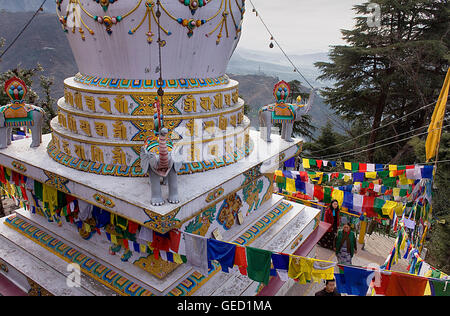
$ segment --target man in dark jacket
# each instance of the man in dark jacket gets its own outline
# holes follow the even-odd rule
[[[341,294],[337,292],[336,287],[336,283],[334,279],[332,280],[326,280],[326,285],[324,289],[320,291],[315,293],[315,296],[341,296]]]

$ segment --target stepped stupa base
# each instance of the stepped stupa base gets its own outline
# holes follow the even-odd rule
[[[292,143],[286,142],[274,135],[270,144],[260,140],[258,132],[250,131],[250,136],[255,148],[249,157],[229,166],[202,173],[179,176],[181,203],[174,205],[168,203],[160,207],[152,207],[150,203],[151,192],[147,178],[132,178],[94,175],[64,166],[47,157],[46,148],[52,135],[44,135],[42,146],[30,150],[28,140],[15,141],[6,149],[0,150],[0,161],[4,167],[48,185],[96,206],[160,233],[165,233],[174,228],[212,238],[212,231],[219,231],[224,240],[278,252],[295,253],[307,242],[309,236],[317,236],[320,220],[320,210],[283,200],[280,196],[273,194],[273,173],[282,162],[300,153],[302,143],[298,140]],[[0,243],[0,258],[7,271],[1,273],[15,283],[24,293],[29,291],[31,283],[41,289],[39,293],[47,293],[55,295],[161,295],[178,296],[201,295],[257,295],[258,284],[234,271],[228,274],[223,272],[216,263],[208,276],[203,276],[185,264],[169,270],[163,260],[158,266],[148,271],[135,263],[144,262],[155,264],[147,257],[135,252],[127,263],[122,261],[120,254],[113,256],[108,253],[110,243],[104,234],[95,234],[88,241],[82,238],[73,224],[62,221],[59,226],[41,215],[20,209],[17,213],[2,220],[0,224],[0,237],[4,242]],[[245,220],[241,223],[219,222],[219,215],[230,198],[241,200],[240,209]],[[82,273],[81,287],[71,287],[67,285],[68,263],[78,263]],[[201,224],[212,210],[218,213],[209,223]],[[167,196],[167,188],[163,187],[163,196]]]

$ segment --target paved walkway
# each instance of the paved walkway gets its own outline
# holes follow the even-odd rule
[[[362,266],[367,266],[374,263],[378,266],[384,263],[395,243],[395,239],[376,233],[371,234],[373,235],[366,235],[364,250],[361,249],[361,245],[359,243],[357,253],[353,258],[353,265]],[[314,294],[324,288],[325,284],[325,281],[322,282],[302,285],[298,284],[294,284],[286,294],[286,296],[314,296]],[[318,259],[327,260],[337,262],[337,260],[334,252],[328,249],[323,248],[317,245],[315,258]],[[405,272],[408,265],[407,259],[399,259],[398,263],[392,267],[392,270],[397,271]]]

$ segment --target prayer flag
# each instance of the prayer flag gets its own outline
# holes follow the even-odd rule
[[[441,91],[435,108],[432,117],[428,130],[428,134],[425,146],[426,150],[426,157],[427,161],[436,156],[437,151],[437,147],[440,142],[441,135],[442,131],[443,121],[448,97],[450,84],[450,68],[449,68]]]
[[[246,246],[246,254],[248,267],[247,268],[248,277],[254,281],[261,282],[267,285],[269,282],[270,273],[271,265],[271,258],[272,252],[265,250],[250,247]]]
[[[309,159],[307,159],[303,158],[302,160],[303,168],[307,169],[311,168],[310,167]]]

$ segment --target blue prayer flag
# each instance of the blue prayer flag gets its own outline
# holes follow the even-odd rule
[[[425,167],[421,168],[421,172],[422,178],[425,178],[432,179],[433,175],[433,168],[435,168],[431,165],[429,166],[423,166]]]
[[[284,166],[287,168],[295,168],[295,157],[291,158],[286,161],[285,160]]]

